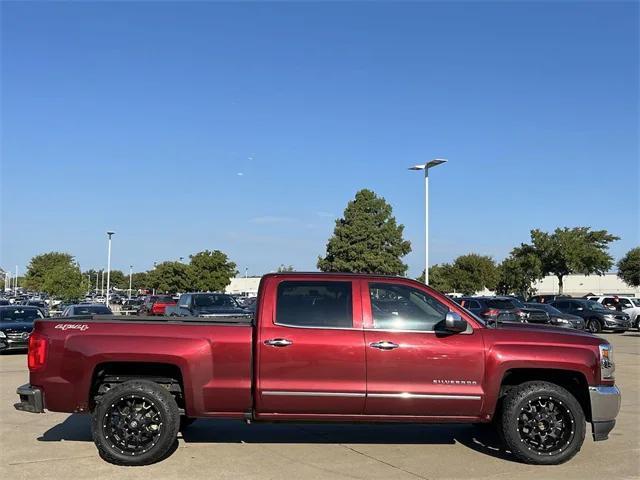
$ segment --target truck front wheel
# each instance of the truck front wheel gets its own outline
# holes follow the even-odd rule
[[[505,442],[515,457],[526,463],[547,465],[564,463],[577,454],[583,444],[586,427],[585,415],[579,403],[572,394],[560,386],[552,383],[540,381],[525,382],[511,389],[505,398],[499,428]]]
[[[108,462],[116,465],[135,466],[152,464],[165,458],[171,451],[177,441],[177,435],[180,422],[180,414],[174,398],[167,390],[155,382],[144,380],[134,380],[122,383],[107,391],[100,399],[93,413],[92,433],[94,442],[101,457]]]

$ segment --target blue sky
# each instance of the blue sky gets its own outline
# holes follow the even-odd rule
[[[423,264],[423,213],[421,177],[405,168],[434,157],[447,157],[450,163],[431,171],[431,263],[445,262],[470,251],[502,258],[534,229],[584,225],[607,229],[623,238],[611,248],[616,259],[639,243],[638,82],[638,3],[631,3],[273,3],[14,3],[2,2],[2,138],[0,266],[23,269],[34,254],[52,250],[72,252],[85,269],[106,265],[106,229],[114,229],[113,267],[146,270],[156,261],[171,260],[205,249],[221,249],[251,275],[273,270],[281,263],[314,270],[317,256],[323,252],[335,220],[358,189],[369,188],[388,199],[415,251],[405,258],[415,276]]]

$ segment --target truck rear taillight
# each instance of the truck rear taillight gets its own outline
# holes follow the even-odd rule
[[[45,364],[47,351],[47,338],[41,334],[34,331],[29,338],[28,347],[28,367],[30,371],[38,370],[40,368]]]

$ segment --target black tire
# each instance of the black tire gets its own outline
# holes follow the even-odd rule
[[[160,461],[170,454],[177,441],[180,418],[178,407],[172,395],[164,388],[155,382],[144,380],[134,380],[120,384],[106,392],[100,399],[93,412],[92,433],[94,442],[101,457],[106,461],[115,465],[132,466],[148,465]]]
[[[587,330],[592,333],[600,333],[602,330],[602,326],[601,322],[597,319],[596,318],[592,318],[588,320],[587,319],[586,328]]]
[[[501,435],[509,449],[518,460],[529,464],[552,465],[564,463],[578,453],[584,441],[586,426],[585,416],[581,406],[574,396],[561,386],[552,383],[540,381],[525,382],[511,389],[505,399],[499,427]]]

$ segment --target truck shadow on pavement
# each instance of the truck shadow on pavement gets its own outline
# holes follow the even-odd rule
[[[199,419],[178,436],[186,443],[193,443],[280,444],[345,444],[354,446],[360,444],[418,445],[422,444],[453,445],[458,443],[474,451],[504,460],[516,462],[515,458],[504,447],[495,431],[491,427],[459,424],[440,425],[436,424],[350,424],[258,423],[247,425],[239,421],[227,420]],[[62,422],[46,431],[38,440],[43,442],[70,441],[92,442],[90,415],[72,414]]]

